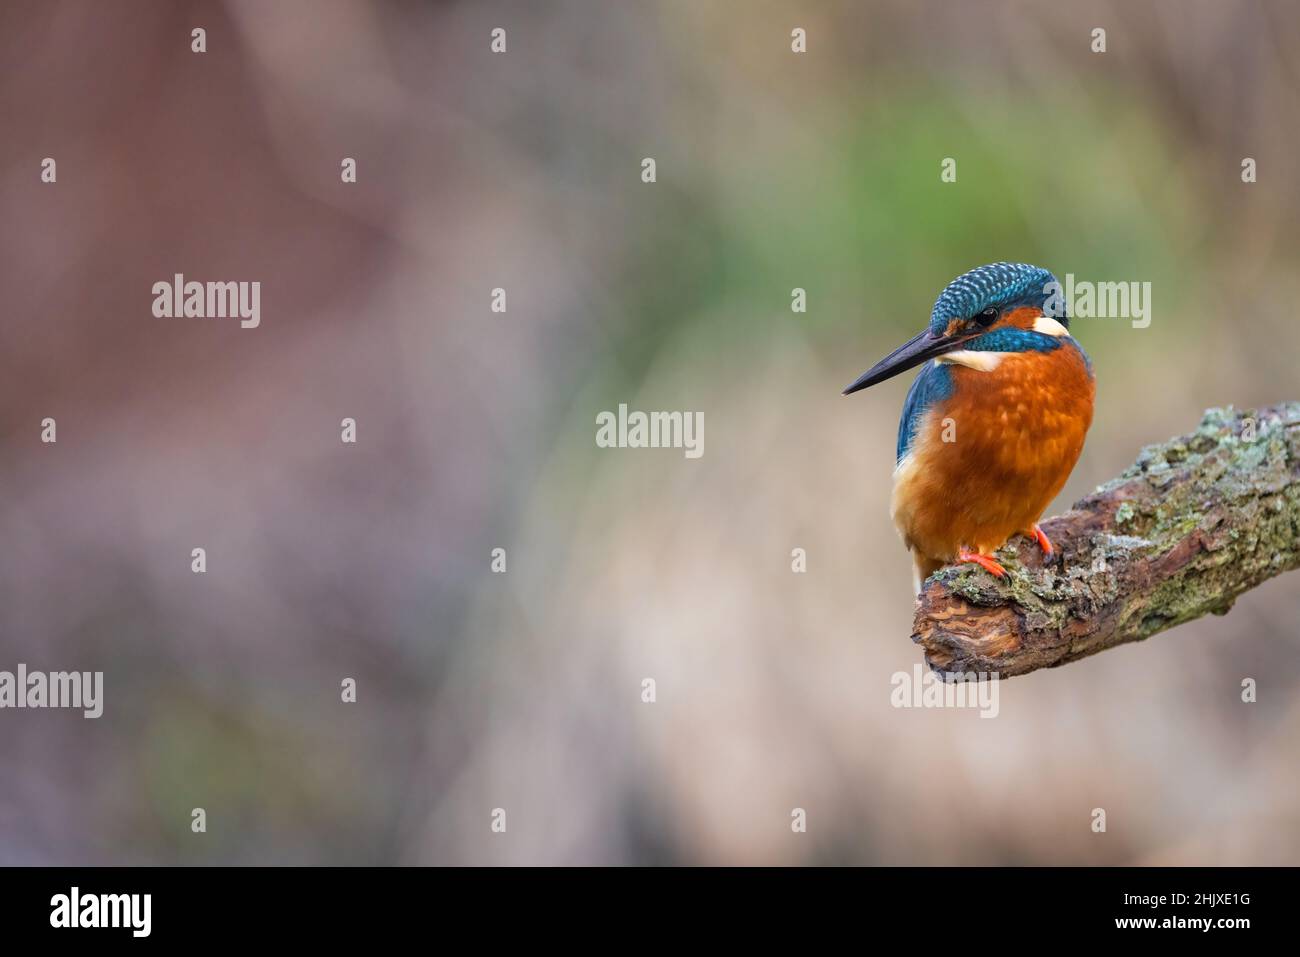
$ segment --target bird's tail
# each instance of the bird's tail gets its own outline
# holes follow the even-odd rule
[[[914,570],[914,592],[919,595],[925,580],[932,574],[944,565],[945,563],[925,555],[913,548],[911,552]]]

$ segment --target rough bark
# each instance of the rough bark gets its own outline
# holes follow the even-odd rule
[[[972,565],[947,567],[931,577],[922,589],[912,639],[923,646],[928,664],[940,673],[993,672],[1006,677],[1066,663],[1124,643],[1137,641],[1209,613],[1226,614],[1240,594],[1285,571],[1300,567],[1300,403],[1292,402],[1253,411],[1209,409],[1196,432],[1144,448],[1133,466],[1043,526],[1059,553],[1046,564],[1033,543],[1018,536],[997,553],[1009,576],[1003,581]]]

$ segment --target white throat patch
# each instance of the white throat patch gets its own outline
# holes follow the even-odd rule
[[[942,364],[957,364],[979,371],[986,372],[993,371],[1005,357],[1012,354],[1007,352],[979,351],[971,350],[957,350],[936,357],[936,362]]]

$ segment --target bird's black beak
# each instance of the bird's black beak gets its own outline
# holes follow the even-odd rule
[[[848,395],[898,375],[932,358],[957,349],[972,336],[955,336],[935,335],[927,329],[911,339],[882,359],[845,389],[842,394]]]

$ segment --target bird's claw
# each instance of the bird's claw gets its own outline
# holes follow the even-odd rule
[[[963,550],[957,554],[957,563],[973,563],[979,565],[996,577],[1007,577],[1006,570],[997,560],[990,556]]]
[[[1030,533],[1037,543],[1044,556],[1045,560],[1049,561],[1054,557],[1055,551],[1054,547],[1051,541],[1038,524],[1034,524]]]

